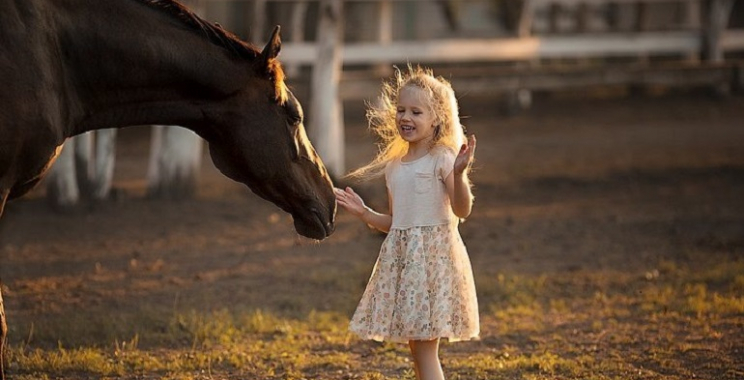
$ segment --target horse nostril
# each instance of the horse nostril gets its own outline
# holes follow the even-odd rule
[[[310,210],[317,220],[323,224],[324,219],[322,214],[319,212],[317,208],[313,207]]]

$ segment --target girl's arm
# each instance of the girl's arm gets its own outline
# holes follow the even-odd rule
[[[334,188],[334,192],[336,196],[337,203],[345,209],[368,225],[383,232],[388,232],[392,224],[392,215],[379,213],[368,207],[364,203],[362,199],[358,194],[354,192],[352,188],[348,187],[345,189]],[[388,192],[388,200],[391,201]]]
[[[450,198],[453,211],[456,216],[460,218],[465,218],[469,216],[472,210],[473,197],[468,178],[468,172],[473,161],[476,147],[476,139],[474,135],[470,135],[467,144],[462,147],[455,160],[454,167],[452,171],[445,180],[446,187]]]

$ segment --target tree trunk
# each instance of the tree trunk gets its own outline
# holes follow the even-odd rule
[[[74,137],[75,142],[73,146],[74,148],[74,175],[81,199],[86,200],[91,199],[92,185],[93,151],[94,143],[94,134],[97,132],[91,131]]]
[[[111,192],[114,170],[116,141],[117,129],[104,129],[96,132],[94,167],[92,171],[91,189],[90,194],[94,200],[106,200]]]
[[[343,111],[339,93],[339,85],[342,69],[341,47],[343,42],[343,4],[341,0],[322,0],[320,4],[320,18],[317,37],[318,53],[318,59],[314,65],[311,84],[312,104],[308,134],[330,174],[337,178],[344,173],[344,144]]]
[[[75,167],[75,146],[76,142],[74,138],[68,139],[46,177],[47,185],[46,189],[47,193],[46,198],[55,209],[63,209],[72,207],[78,203],[80,196]]]
[[[82,200],[103,200],[108,197],[112,185],[115,157],[115,145],[116,129],[106,129],[87,133],[68,139],[59,156],[47,175],[47,198],[53,207],[59,209],[67,209],[75,206]]]
[[[151,147],[148,170],[148,196],[160,199],[184,199],[192,197],[195,192],[201,160],[202,146],[201,138],[190,130],[175,126],[153,126],[151,142]]]

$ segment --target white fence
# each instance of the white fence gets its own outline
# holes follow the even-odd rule
[[[709,85],[724,91],[733,86],[742,85],[744,66],[741,61],[726,62],[727,54],[744,52],[744,29],[728,29],[727,24],[736,4],[736,0],[500,0],[483,1],[365,0],[344,1],[340,0],[250,0],[252,15],[244,20],[253,23],[253,31],[267,29],[267,10],[271,4],[292,15],[290,28],[293,32],[283,45],[281,59],[291,70],[301,66],[313,68],[309,97],[311,104],[310,137],[318,146],[319,153],[333,174],[343,173],[343,131],[340,99],[375,97],[379,85],[378,70],[369,70],[354,76],[351,67],[381,68],[395,64],[418,63],[430,65],[447,64],[464,63],[469,69],[449,75],[457,89],[471,92],[520,94],[532,90],[552,90],[580,86],[630,84],[662,84],[674,86]],[[511,9],[513,25],[477,33],[458,32],[442,33],[440,24],[457,22],[434,13],[447,10],[438,7],[459,5],[463,9],[479,5],[484,9],[498,5],[502,11]],[[370,20],[376,20],[367,40],[344,40],[344,35],[362,27],[370,28]],[[320,40],[305,41],[306,22],[313,22]],[[481,14],[459,15],[461,24],[476,23]],[[365,15],[355,15],[348,8],[366,4]],[[418,31],[401,37],[401,23]],[[578,63],[572,66],[562,64],[556,67],[551,62],[567,60]],[[201,0],[212,3],[239,2],[245,0]],[[314,19],[302,16],[312,8],[316,9]],[[353,19],[358,25],[344,25],[344,18]],[[606,63],[625,59],[624,65]],[[254,35],[252,40],[260,44],[260,36]],[[481,63],[476,70],[473,63]]]

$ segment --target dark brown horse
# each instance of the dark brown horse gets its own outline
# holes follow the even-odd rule
[[[67,138],[90,130],[149,124],[180,125],[193,130],[207,141],[215,165],[227,176],[246,185],[254,192],[292,215],[297,233],[316,239],[323,239],[331,234],[334,227],[335,201],[330,180],[322,163],[305,135],[302,108],[283,82],[283,73],[277,59],[281,44],[277,27],[266,47],[260,51],[242,42],[218,26],[207,23],[174,0],[0,0],[0,170],[0,215],[6,201],[24,194],[39,181]],[[0,355],[6,334],[5,317],[0,296]]]

